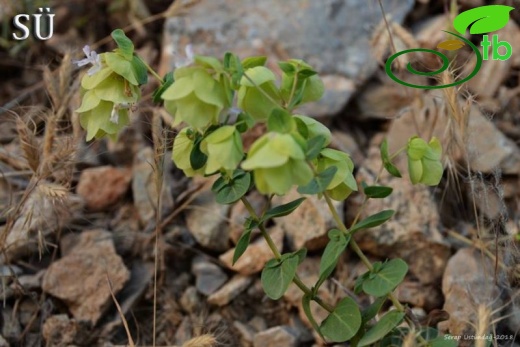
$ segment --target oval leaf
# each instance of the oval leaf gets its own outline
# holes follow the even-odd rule
[[[250,187],[251,181],[251,174],[240,170],[236,170],[231,181],[227,183],[224,182],[219,179],[215,183],[212,189],[216,194],[216,201],[221,204],[230,204],[235,202],[239,200],[242,196],[246,194]]]
[[[324,339],[325,339],[321,333],[319,327],[312,314],[312,312],[310,306],[311,299],[310,295],[306,294],[305,294],[302,299],[302,306],[305,314],[314,330],[319,333],[323,340]]]
[[[291,213],[297,208],[299,207],[301,203],[306,199],[304,198],[299,198],[289,203],[278,206],[273,208],[266,212],[262,219],[263,221],[267,221],[268,219],[285,216]]]
[[[111,34],[112,37],[118,46],[119,50],[119,53],[127,60],[131,60],[133,55],[134,47],[134,46],[131,40],[125,35],[124,31],[120,29],[115,29]]]
[[[378,297],[385,296],[394,290],[403,280],[408,270],[408,265],[402,259],[393,259],[388,262],[384,263],[378,271],[370,274],[363,282],[362,287],[365,293]]]
[[[272,299],[276,300],[282,297],[295,276],[299,260],[298,256],[292,256],[281,261],[274,259],[267,262],[262,272],[261,277],[262,285],[267,296]]]
[[[337,170],[337,167],[331,166],[325,170],[320,173],[316,177],[312,179],[310,183],[305,186],[297,188],[297,191],[301,194],[309,194],[309,195],[321,193],[325,191],[332,180]]]
[[[460,33],[464,35],[468,27],[470,27],[470,34],[483,34],[498,30],[506,26],[509,19],[509,12],[514,9],[513,7],[501,5],[489,5],[487,6],[482,6],[460,13],[453,21],[454,28]]]
[[[393,188],[385,186],[368,186],[364,188],[364,192],[367,197],[372,198],[384,198],[388,196],[392,193],[393,189]]]
[[[405,315],[405,313],[393,310],[387,313],[371,328],[367,331],[363,337],[359,342],[358,347],[368,346],[382,339],[386,335],[402,321]]]
[[[233,257],[232,265],[234,265],[247,249],[249,245],[251,237],[251,233],[252,231],[250,228],[249,230],[245,230],[242,235],[238,241],[236,246],[235,249]]]
[[[359,230],[364,229],[372,228],[380,225],[384,223],[394,215],[395,211],[393,210],[385,210],[370,216],[354,225],[350,230],[350,233],[353,233]]]
[[[358,331],[361,325],[361,314],[356,303],[353,299],[346,297],[339,302],[335,308],[323,322],[321,323],[320,330],[323,335],[333,342],[343,342],[352,338]]]
[[[388,144],[386,139],[385,138],[381,144],[380,151],[381,157],[384,167],[389,173],[395,177],[401,178],[402,176],[396,166],[392,164],[389,154],[388,149]]]
[[[350,235],[345,236],[340,230],[336,229],[329,230],[328,236],[330,240],[325,249],[320,263],[319,275],[320,277],[315,287],[316,291],[321,285],[329,276],[335,268],[341,254],[347,246],[350,239]]]
[[[326,145],[327,139],[324,135],[317,135],[307,141],[307,149],[305,154],[306,158],[306,160],[312,160],[316,159],[322,150]]]
[[[452,51],[457,50],[461,48],[465,45],[463,41],[454,39],[452,40],[447,40],[442,42],[437,45],[437,48]]]

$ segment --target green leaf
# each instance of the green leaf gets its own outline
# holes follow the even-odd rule
[[[307,198],[302,197],[302,198],[297,199],[289,203],[278,206],[273,208],[266,212],[262,219],[264,221],[266,221],[272,218],[282,217],[287,215],[291,213],[297,208],[301,205],[300,204]]]
[[[201,148],[200,148],[202,140],[203,139],[199,137],[199,138],[195,140],[193,149],[192,150],[190,154],[190,164],[193,170],[198,170],[202,168],[206,163],[208,158],[206,154],[202,152]]]
[[[362,318],[363,322],[368,322],[376,316],[381,309],[383,305],[386,301],[388,297],[382,296],[384,297],[379,297],[370,305],[367,308],[362,311]]]
[[[282,71],[289,75],[294,74],[296,70],[296,68],[293,64],[286,62],[279,62],[278,65]]]
[[[303,69],[299,71],[298,72],[298,78],[302,80],[315,75],[317,74],[317,72],[311,69]]]
[[[309,195],[321,193],[325,191],[332,180],[337,171],[337,167],[331,166],[320,173],[314,178],[312,179],[310,183],[305,186],[298,187],[297,191],[301,194],[309,194]]]
[[[229,204],[233,203],[237,201],[246,194],[250,187],[251,181],[251,177],[250,173],[242,170],[235,170],[232,179],[228,182],[224,184],[220,180],[224,178],[220,177],[214,184],[214,188],[216,184],[218,186],[214,189],[220,188],[216,192],[216,201],[221,204]],[[214,192],[216,191],[212,189]]]
[[[482,6],[462,12],[454,19],[453,24],[454,28],[460,33],[464,35],[468,27],[470,27],[470,34],[483,34],[498,30],[506,26],[509,19],[509,12],[513,10],[513,7],[501,5],[489,5],[487,6]]]
[[[393,188],[385,186],[368,186],[364,188],[364,192],[367,197],[372,198],[384,198],[388,196],[392,193],[393,189]]]
[[[251,237],[252,229],[246,229],[241,236],[236,245],[233,257],[232,265],[234,265],[247,249],[249,245]]]
[[[383,164],[385,168],[389,173],[395,177],[401,178],[402,176],[400,172],[397,168],[397,167],[393,165],[390,159],[388,151],[388,144],[386,139],[384,139],[381,145],[380,149],[381,157]]]
[[[326,145],[327,139],[324,135],[318,135],[308,140],[307,145],[307,150],[305,154],[306,158],[306,160],[312,160],[316,159],[325,145]]]
[[[304,248],[299,249],[299,250],[292,253],[291,252],[291,256],[294,256],[298,258],[298,265],[299,265],[304,261],[307,254],[307,250],[308,249]]]
[[[436,338],[428,341],[428,346],[431,347],[457,347],[458,345],[458,341],[454,339],[455,338],[450,339],[445,336],[440,336]],[[488,345],[488,346],[491,345],[489,340]]]
[[[382,339],[386,335],[404,319],[405,313],[393,310],[387,313],[370,329],[367,331],[363,337],[359,342],[358,347],[362,347],[371,345],[376,342]]]
[[[298,256],[293,255],[281,261],[274,259],[272,259],[266,263],[261,275],[261,279],[262,285],[267,296],[273,300],[277,300],[283,296],[295,275],[299,260]]]
[[[333,342],[343,342],[348,340],[353,337],[361,326],[361,314],[356,303],[353,299],[346,297],[339,302],[335,308],[323,322],[321,323],[320,330],[323,335]]]
[[[302,306],[305,314],[314,330],[325,340],[324,336],[321,333],[318,325],[312,314],[312,312],[310,308],[311,297],[309,294],[305,294],[302,299]]]
[[[385,296],[393,291],[403,280],[408,270],[408,266],[405,261],[398,259],[393,259],[381,265],[381,269],[370,273],[368,278],[363,281],[362,288],[365,293],[378,297]]]
[[[244,69],[247,69],[259,66],[264,66],[267,60],[267,56],[254,56],[252,57],[248,57],[244,59],[243,59],[241,63]]]
[[[235,125],[237,130],[241,133],[243,133],[252,128],[255,124],[255,120],[248,113],[242,112],[237,116],[237,119]]]
[[[354,293],[356,294],[360,294],[362,291],[362,286],[363,282],[367,279],[370,273],[371,272],[367,272],[357,278],[354,287]]]
[[[333,229],[328,232],[328,236],[330,240],[324,250],[323,255],[320,262],[319,277],[317,284],[315,285],[316,291],[321,285],[330,275],[332,273],[336,266],[340,256],[347,246],[350,239],[350,235],[345,236],[342,231],[337,229]]]
[[[173,71],[166,74],[163,79],[164,83],[162,84],[153,92],[152,99],[154,103],[159,103],[162,101],[161,97],[165,90],[172,85],[174,81],[173,72]]]
[[[296,124],[294,120],[289,113],[285,110],[278,108],[273,109],[273,110],[268,118],[267,125],[268,130],[273,132],[284,133],[289,133],[296,129]]]
[[[393,210],[384,210],[382,211],[370,216],[354,225],[348,232],[353,233],[359,230],[364,229],[372,228],[380,225],[384,223],[394,215],[395,211]]]
[[[130,61],[132,59],[134,50],[134,46],[131,40],[125,35],[124,31],[120,29],[115,29],[111,34],[112,37],[118,46],[119,50],[118,52],[122,55],[125,59]]]
[[[132,58],[131,64],[133,71],[135,77],[139,85],[147,84],[148,80],[147,68],[143,61],[138,56],[134,55]]]

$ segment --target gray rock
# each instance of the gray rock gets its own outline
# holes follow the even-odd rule
[[[203,55],[213,55],[221,58],[226,51],[232,51],[242,57],[257,55],[267,55],[271,60],[271,67],[275,66],[275,61],[296,58],[305,60],[317,70],[324,79],[326,90],[323,100],[303,109],[305,113],[314,116],[321,116],[334,114],[340,111],[355,90],[355,85],[361,83],[371,76],[377,67],[375,59],[371,59],[370,47],[369,43],[373,28],[381,21],[382,16],[379,7],[376,3],[367,4],[365,0],[328,0],[320,1],[298,0],[265,0],[261,1],[249,0],[238,1],[232,0],[203,1],[190,9],[188,15],[169,18],[165,24],[164,47],[160,69],[161,74],[173,69],[176,55],[172,52],[184,52],[185,44],[192,43],[195,53]],[[399,24],[413,7],[414,0],[382,0],[388,17]],[[212,20],[207,20],[210,12]]]
[[[216,292],[209,296],[207,301],[211,304],[219,306],[225,306],[246,289],[250,285],[252,281],[252,277],[247,277],[240,275],[235,275],[232,279]]]
[[[193,207],[186,214],[186,225],[198,243],[204,247],[216,251],[226,251],[229,247],[229,227],[226,222],[226,217],[229,210],[229,205],[224,205],[218,204],[215,200],[213,192],[207,190],[199,195],[193,202]]]
[[[254,338],[253,347],[276,347],[280,346],[289,347],[294,347],[298,346],[298,342],[297,334],[291,327],[285,326],[277,326],[261,332],[255,334]]]
[[[0,332],[3,337],[8,340],[17,340],[22,332],[22,328],[18,319],[13,313],[13,309],[9,307],[2,307],[2,309],[0,312],[3,324]]]
[[[207,296],[212,294],[219,288],[227,281],[228,277],[222,270],[220,267],[202,257],[198,257],[194,259],[192,267],[192,272],[196,277],[196,287],[198,291],[202,294]]]

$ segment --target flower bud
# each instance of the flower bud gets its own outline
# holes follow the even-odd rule
[[[441,162],[442,150],[441,144],[437,138],[433,137],[431,141],[427,144],[424,140],[416,136],[410,139],[407,146],[408,162],[409,175],[413,184],[422,183],[429,186],[437,185],[441,180],[443,173],[443,166]]]

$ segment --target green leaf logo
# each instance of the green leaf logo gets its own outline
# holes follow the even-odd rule
[[[483,6],[466,11],[458,15],[453,22],[454,28],[460,33],[464,35],[469,26],[470,28],[470,34],[483,34],[498,30],[506,26],[509,19],[509,12],[515,8],[503,5],[489,5],[487,6]]]

